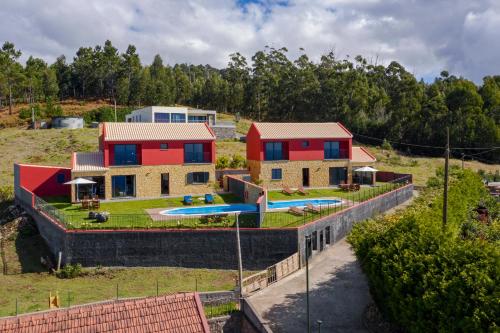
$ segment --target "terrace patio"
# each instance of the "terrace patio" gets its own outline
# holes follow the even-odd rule
[[[159,211],[171,208],[184,207],[181,197],[144,200],[110,201],[102,202],[99,211],[109,213],[109,221],[100,223],[88,218],[89,210],[81,208],[80,204],[71,204],[68,197],[47,197],[42,200],[38,199],[37,204],[46,212],[56,218],[69,229],[140,229],[163,228],[200,228],[235,227],[235,214],[226,214],[213,218],[206,216],[170,216],[158,215]],[[360,190],[355,192],[346,192],[338,188],[307,189],[307,194],[286,194],[278,190],[268,191],[268,201],[291,200],[319,198],[331,198],[342,199],[338,205],[326,205],[319,207],[319,211],[315,212],[304,211],[303,215],[295,215],[286,210],[266,212],[261,228],[272,228],[296,227],[369,199],[396,188],[402,184],[390,183],[377,183],[377,186],[362,186]],[[214,204],[237,204],[242,202],[240,198],[231,193],[214,194]],[[258,213],[243,213],[239,215],[240,226],[253,228],[258,226]],[[193,196],[193,206],[204,206],[205,204],[201,197]],[[151,214],[155,214],[154,218]]]

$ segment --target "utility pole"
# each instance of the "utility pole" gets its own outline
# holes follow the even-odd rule
[[[446,226],[447,222],[448,198],[448,189],[449,167],[449,157],[450,153],[449,136],[449,127],[447,127],[446,131],[447,135],[447,139],[445,153],[445,164],[444,185],[443,206],[443,230]]]
[[[117,122],[117,115],[116,102],[116,98],[114,98],[114,114],[115,122]]]
[[[307,333],[311,333],[310,316],[310,311],[309,292],[309,262],[308,264],[309,258],[309,245],[311,240],[311,236],[306,234],[305,239],[305,243],[306,275],[306,302],[307,322]]]
[[[462,153],[462,158],[461,156],[462,164],[462,171],[464,168],[464,164],[465,154]]]
[[[241,248],[240,237],[239,222],[239,218],[238,214],[235,214],[236,224],[237,247],[238,259],[238,275],[239,283],[238,281],[239,287],[239,288],[240,309],[242,309],[243,294],[242,287],[243,289],[242,280],[243,273],[242,266],[242,261]]]

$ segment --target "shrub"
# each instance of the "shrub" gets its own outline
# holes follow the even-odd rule
[[[31,108],[21,108],[19,114],[19,118],[22,119],[31,119],[32,115],[32,111]],[[36,104],[32,106],[35,114],[35,119],[38,120],[43,116],[42,110],[38,104]]]
[[[12,201],[14,198],[14,190],[13,186],[9,185],[3,185],[5,186],[0,186],[0,202],[8,201]]]
[[[381,147],[382,149],[387,150],[392,150],[392,147],[390,143],[385,139],[384,139],[382,144]]]
[[[243,156],[236,154],[235,153],[232,157],[229,167],[235,169],[240,168],[244,168],[246,165],[246,160]]]
[[[83,272],[81,264],[74,264],[76,265],[67,264],[61,269],[56,273],[57,277],[63,279],[72,279],[83,275]]]
[[[462,171],[453,170],[450,180],[448,222],[446,228],[442,228],[442,197],[440,188],[429,188],[404,212],[357,224],[348,238],[354,249],[368,278],[371,292],[380,309],[392,321],[412,332],[428,332],[431,326],[433,331],[446,332],[484,332],[498,329],[500,280],[498,269],[500,254],[498,243],[495,239],[496,230],[479,230],[474,221],[470,221],[471,212],[483,198],[489,198],[479,176],[468,170]],[[490,227],[495,229],[498,224],[494,223]],[[487,237],[474,237],[483,234]]]
[[[229,167],[230,163],[229,158],[228,158],[225,156],[221,156],[217,158],[216,163],[216,169],[225,169]]]

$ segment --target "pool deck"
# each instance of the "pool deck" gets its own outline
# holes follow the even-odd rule
[[[177,219],[178,217],[179,216],[175,216],[163,215],[159,213],[165,210],[175,208],[173,207],[165,207],[167,208],[163,208],[145,209],[145,210],[150,216],[153,221],[161,221]]]

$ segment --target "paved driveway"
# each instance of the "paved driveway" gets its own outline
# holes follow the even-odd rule
[[[322,320],[321,332],[368,332],[363,326],[362,321],[364,309],[371,301],[367,283],[354,254],[346,240],[342,239],[314,258],[310,264],[310,303],[312,332],[318,332],[317,320]],[[251,304],[259,314],[267,327],[274,332],[307,332],[305,285],[305,268],[298,272],[257,293],[249,298]]]

